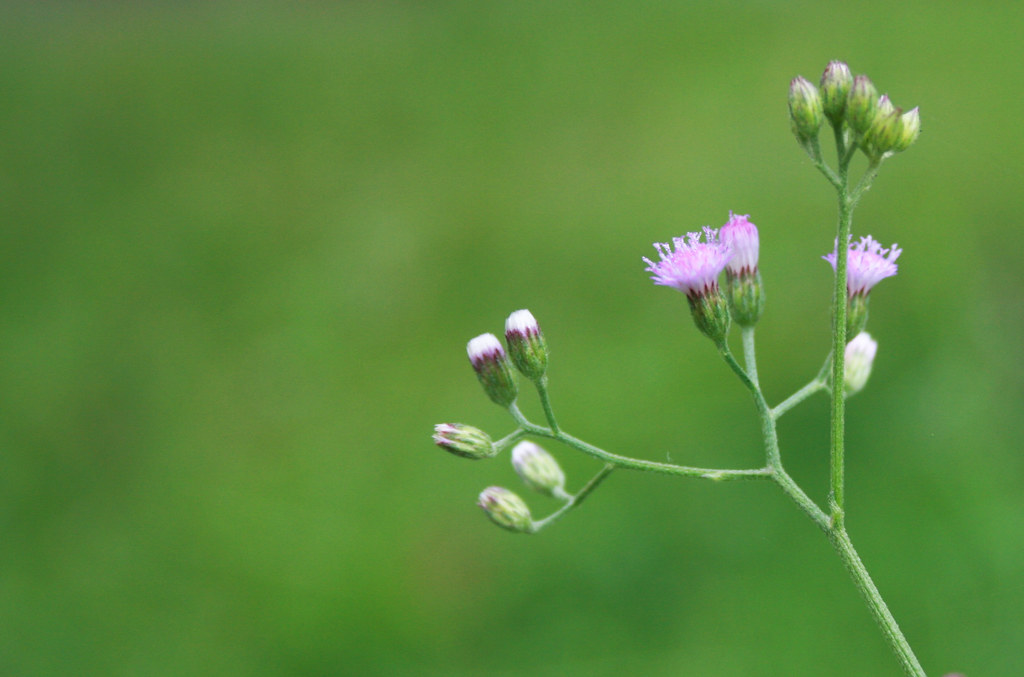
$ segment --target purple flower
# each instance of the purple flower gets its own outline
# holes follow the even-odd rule
[[[847,285],[848,295],[852,298],[859,295],[864,296],[882,279],[896,275],[898,268],[895,262],[903,251],[894,243],[891,248],[882,248],[881,244],[869,236],[865,236],[857,243],[850,243],[847,264]],[[822,257],[836,269],[837,252],[835,251]]]
[[[757,227],[749,221],[749,215],[735,215],[731,211],[729,221],[720,229],[720,238],[722,243],[731,249],[732,255],[727,265],[728,270],[734,275],[749,274],[757,271],[759,248],[759,239]]]
[[[692,232],[687,234],[686,238],[680,237],[673,238],[674,252],[668,243],[654,243],[661,259],[656,263],[646,257],[642,258],[649,266],[645,269],[653,274],[651,278],[655,284],[674,287],[686,294],[691,300],[718,290],[717,278],[732,256],[730,247],[718,239],[718,231],[704,226],[705,242],[701,242],[701,233]]]

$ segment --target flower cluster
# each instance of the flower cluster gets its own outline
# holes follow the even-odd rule
[[[519,392],[512,368],[513,364],[526,378],[534,382],[542,397],[546,397],[547,346],[537,321],[529,310],[524,309],[513,312],[507,319],[505,326],[507,353],[496,336],[487,332],[470,340],[467,345],[468,359],[488,397],[497,404],[518,413],[515,402]],[[565,475],[554,457],[535,443],[523,440],[514,447],[511,454],[513,468],[528,488],[569,504],[575,498],[565,491]],[[513,438],[495,441],[483,430],[461,423],[443,423],[435,426],[434,443],[456,456],[476,460],[494,457],[506,448]],[[514,532],[533,533],[542,522],[534,522],[528,507],[521,497],[505,488],[492,485],[479,494],[478,504],[495,524]]]
[[[677,288],[687,296],[695,322],[700,330],[722,348],[727,337],[730,323],[733,318],[743,326],[754,326],[763,311],[763,292],[758,268],[759,240],[758,231],[747,215],[736,215],[730,212],[729,220],[720,230],[704,227],[702,232],[690,232],[684,237],[673,238],[674,249],[669,243],[654,243],[660,259],[656,261],[642,257],[655,284]],[[727,277],[727,298],[721,294],[718,279],[724,269]]]

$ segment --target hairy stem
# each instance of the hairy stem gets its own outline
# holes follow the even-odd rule
[[[567,495],[566,504],[544,519],[534,521],[532,525],[532,532],[535,533],[564,516],[568,512],[579,505],[615,468],[614,464],[608,463],[585,485],[574,495]]]
[[[924,670],[914,653],[856,551],[845,529],[841,527],[835,527],[828,531],[829,538],[862,595],[877,623],[890,644],[908,677],[926,677]]]
[[[557,440],[579,451],[619,468],[706,479],[718,481],[750,479],[766,479],[771,477],[770,470],[766,468],[738,469],[701,468],[651,461],[628,457],[612,453],[577,438],[562,431],[556,432],[548,428],[534,424],[527,420],[514,404],[508,409],[520,427],[525,433]]]

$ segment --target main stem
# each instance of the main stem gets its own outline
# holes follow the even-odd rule
[[[726,347],[722,352],[727,363],[737,375],[752,394],[761,420],[768,467],[773,481],[826,533],[850,574],[907,675],[911,677],[926,677],[924,671],[857,553],[844,527],[820,509],[803,491],[783,468],[779,450],[776,426],[776,416],[768,406],[759,386],[739,364]],[[755,364],[755,357],[752,331],[749,340],[745,340],[745,357],[749,368]]]
[[[848,165],[840,165],[840,184],[837,188],[839,208],[839,218],[836,245],[836,266],[833,307],[832,381],[830,423],[830,486],[829,505],[833,523],[840,530],[844,524],[844,439],[845,417],[845,351],[847,340],[847,266],[853,207],[848,188]]]
[[[906,674],[910,677],[927,677],[925,672],[861,560],[844,528],[834,526],[828,533],[830,540],[862,595],[877,623],[896,654]]]
[[[843,135],[837,127],[835,136],[838,159],[838,183],[827,173],[825,174],[837,189],[838,211],[835,282],[833,298],[833,324],[830,447],[830,474],[831,478],[829,499],[831,518],[826,533],[895,653],[907,675],[911,677],[927,677],[923,669],[856,551],[845,529],[844,496],[845,364],[845,350],[847,342],[847,301],[848,255],[853,211],[860,197],[870,186],[880,166],[880,159],[873,159],[857,187],[851,192],[849,186],[849,167],[856,141],[847,148]]]

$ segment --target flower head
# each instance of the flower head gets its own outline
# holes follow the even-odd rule
[[[759,250],[759,240],[758,231],[755,225],[749,221],[749,215],[736,215],[731,212],[729,220],[720,230],[720,241],[731,250],[732,254],[727,264],[728,271],[736,275],[747,273],[752,273],[757,270]]]
[[[874,286],[883,279],[897,274],[898,267],[895,262],[903,250],[894,243],[891,248],[882,248],[881,244],[869,236],[865,236],[856,243],[849,243],[847,275],[847,290],[850,297],[867,295]],[[822,257],[836,269],[837,250]]]
[[[674,287],[687,295],[691,299],[702,296],[718,289],[717,278],[732,256],[731,247],[718,240],[718,231],[705,226],[704,233],[706,241],[701,243],[701,233],[693,232],[687,234],[686,238],[680,237],[673,238],[674,252],[668,243],[654,243],[661,259],[656,263],[645,256],[643,260],[649,265],[645,270],[653,273],[651,277],[655,284]]]

